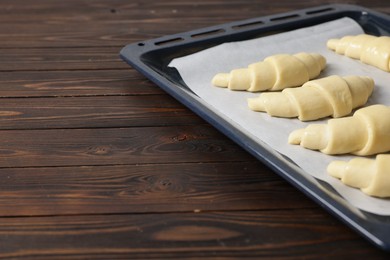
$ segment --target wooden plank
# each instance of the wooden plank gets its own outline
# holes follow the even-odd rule
[[[255,160],[250,155],[209,125],[195,126],[153,127],[77,129],[31,130],[2,130],[0,137],[0,167],[65,166],[98,165],[133,164],[156,163],[173,163],[231,161],[240,161]]]
[[[56,167],[22,168],[0,169],[0,217],[9,216],[40,216],[90,214],[135,213],[183,212],[222,210],[288,209],[318,207],[301,193],[259,162],[255,161],[246,162],[166,164],[131,165],[70,167],[60,168]]]
[[[0,49],[0,72],[9,71],[30,71],[41,70],[45,71],[60,70],[102,70],[127,69],[130,67],[123,61],[119,58],[120,47],[103,47],[101,48],[34,48],[22,49],[18,48],[6,49]]]
[[[38,21],[43,22],[46,17],[48,25],[53,20],[63,21],[68,23],[75,22],[83,22],[105,20],[140,20],[144,19],[152,22],[152,19],[176,17],[174,18],[200,19],[208,17],[216,19],[229,19],[229,17],[235,18],[241,16],[262,13],[274,13],[293,8],[297,8],[295,3],[287,2],[275,7],[261,5],[250,0],[230,1],[223,4],[223,6],[217,2],[212,2],[205,0],[200,0],[195,3],[190,1],[170,1],[158,2],[150,0],[146,0],[141,3],[130,3],[126,0],[114,0],[109,2],[102,0],[87,1],[69,0],[66,3],[59,0],[49,0],[41,1],[37,4],[21,1],[23,0],[3,0],[0,4],[2,8],[0,13],[2,17],[0,21],[18,23]],[[308,1],[307,6],[313,6],[314,4]]]
[[[152,214],[84,216],[65,217],[3,218],[0,222],[0,257],[6,259],[22,258],[47,259],[111,259],[124,258],[128,259],[197,258],[211,258],[242,259],[246,257],[273,259],[316,259],[320,256],[326,259],[387,259],[388,255],[369,244],[346,227],[321,210],[301,210],[257,211],[201,213],[195,214]]]
[[[267,1],[238,0],[225,2],[221,5],[218,1],[199,0],[195,2],[191,1],[175,1],[171,0],[159,1],[146,0],[141,3],[134,3],[127,0],[113,0],[109,1],[101,0],[88,1],[70,0],[66,1],[54,0],[42,0],[37,4],[32,3],[21,0],[2,0],[0,4],[0,22],[16,23],[27,22],[45,22],[49,24],[54,21],[61,21],[65,23],[78,22],[94,22],[104,20],[141,21],[140,23],[156,22],[156,19],[183,19],[182,21],[203,19],[211,22],[228,21],[267,15],[299,9],[303,7],[312,7],[320,5],[324,3],[307,0],[298,2],[287,1],[272,5],[263,4]],[[376,10],[389,13],[390,8],[386,2],[381,0],[372,0],[369,5]],[[367,1],[363,0],[355,0],[354,4],[361,4],[367,6]],[[184,24],[177,24],[178,28]]]
[[[67,22],[77,22],[108,20],[148,20],[162,18],[187,18],[196,19],[209,17],[212,19],[221,19],[221,17],[228,19],[242,16],[246,14],[255,15],[259,13],[273,13],[297,7],[296,3],[286,2],[280,5],[274,7],[261,5],[259,2],[254,2],[250,0],[230,1],[223,4],[223,6],[218,2],[203,0],[199,0],[195,3],[191,1],[176,1],[168,0],[161,2],[146,0],[141,3],[133,3],[126,0],[112,0],[108,2],[103,0],[86,1],[70,0],[65,2],[57,0],[51,0],[40,1],[39,4],[35,4],[18,0],[2,0],[0,4],[3,8],[0,9],[0,21],[17,23],[20,22],[30,22],[35,21],[44,22],[46,17],[46,22],[57,20]],[[308,0],[306,6],[315,5]],[[381,3],[384,7],[387,5]]]
[[[57,1],[46,1],[39,5],[19,0],[14,2],[0,2],[0,10],[4,10],[0,14],[0,48],[62,47],[120,46],[130,43],[206,27],[219,24],[299,9],[303,6],[291,1],[278,5],[265,5],[249,0],[224,2],[222,7],[219,2],[203,0],[195,3],[186,1],[181,2],[171,1],[158,2],[149,0],[142,3],[130,3],[126,1],[105,2],[101,1],[88,1],[81,3],[75,0],[67,2]],[[374,7],[379,11],[390,12],[390,8],[383,3]],[[317,6],[318,4],[308,0],[304,6],[308,7]],[[8,26],[12,22],[12,31]]]
[[[44,72],[40,71],[20,72],[0,72],[0,97],[62,97],[67,96],[71,97],[78,96],[85,96],[138,95],[144,95],[165,94],[162,90],[139,73],[129,67],[129,70],[102,70],[80,71],[50,71]]]
[[[199,22],[193,20],[185,23],[185,26],[177,27],[178,20],[168,18],[156,21],[161,25],[161,29],[157,31],[155,27],[156,20],[152,20],[153,22],[144,23],[138,20],[125,21],[117,20],[111,21],[81,22],[60,22],[44,23],[40,22],[22,23],[14,23],[12,32],[10,32],[8,24],[0,24],[0,48],[40,48],[47,47],[54,48],[77,47],[95,47],[100,46],[115,47],[122,47],[130,43],[142,41],[146,39],[150,39],[181,32],[205,27],[209,25],[215,25],[205,19]]]
[[[198,125],[206,123],[188,109],[183,106],[171,97],[167,95],[143,95],[141,96],[109,96],[61,98],[6,98],[1,100],[0,117],[0,129],[30,129],[75,128],[118,127],[134,127],[157,126],[180,125]]]

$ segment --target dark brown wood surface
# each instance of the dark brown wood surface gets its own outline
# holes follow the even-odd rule
[[[389,255],[373,246],[219,132],[121,60],[118,55],[121,48],[130,43],[219,24],[330,3],[347,3],[361,5],[390,14],[389,2],[381,0],[332,1],[265,1],[261,0],[203,1],[61,0],[1,0],[0,5],[0,259],[120,259],[200,258],[329,259],[387,259]]]

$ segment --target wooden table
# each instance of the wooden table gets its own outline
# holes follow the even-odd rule
[[[178,258],[242,258],[246,257],[319,259],[318,257],[379,259],[389,257],[386,253],[374,247],[211,126],[167,94],[119,58],[118,53],[125,44],[224,23],[320,5],[328,1],[253,1],[249,0],[231,1],[167,1],[145,0],[141,1],[19,0],[1,0],[0,6],[0,259],[53,259]],[[354,1],[331,1],[358,4],[380,11],[390,13],[388,1],[376,0],[358,0]]]

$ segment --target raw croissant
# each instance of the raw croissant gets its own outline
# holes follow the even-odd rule
[[[390,71],[390,37],[386,36],[382,36],[378,37],[370,35],[364,34],[353,36],[345,36],[340,39],[330,39],[327,43],[327,47],[332,50],[339,54],[342,54],[355,59],[359,59],[364,63],[372,65],[381,69],[385,71]]]
[[[326,154],[341,154],[350,153],[358,155],[371,155],[390,151],[390,107],[378,104],[359,109],[355,112],[353,116],[328,120],[328,124],[311,124],[304,128],[293,131],[289,136],[288,142],[291,144],[299,144],[307,149],[318,150]]]
[[[341,179],[344,184],[361,189],[365,193],[371,196],[382,197],[390,197],[390,154],[381,154],[376,156],[376,159],[360,158],[354,158],[348,162],[340,161],[334,161],[329,164],[327,169],[329,174],[334,177]]]
[[[287,87],[294,87],[299,86],[308,81],[318,76],[325,67],[326,61],[324,57],[316,53],[302,53],[304,52],[293,55],[285,54],[279,54],[267,57],[264,61],[251,64],[246,68],[237,69],[233,70],[229,73],[222,73],[216,74],[212,80],[212,84],[219,87],[226,87],[232,90],[245,90],[253,92],[268,90],[281,90]]]
[[[351,76],[344,77],[336,76],[330,76],[325,78],[314,80],[307,82],[300,88],[289,88],[285,89],[281,92],[271,93],[262,93],[259,97],[247,99],[249,108],[255,111],[264,111],[272,116],[283,117],[297,117],[303,121],[313,120],[329,116],[340,117],[347,115],[355,108],[364,105],[374,89],[374,83],[373,79],[369,77]]]

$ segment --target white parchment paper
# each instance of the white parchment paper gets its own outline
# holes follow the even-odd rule
[[[191,89],[215,111],[226,120],[232,122],[253,139],[265,142],[272,148],[290,158],[308,174],[314,177],[329,183],[352,205],[362,210],[381,215],[390,215],[390,199],[380,199],[367,196],[358,189],[346,186],[326,173],[326,167],[333,160],[349,160],[354,156],[330,156],[287,143],[288,136],[293,130],[304,127],[311,122],[301,122],[296,119],[275,118],[263,113],[251,111],[247,105],[247,97],[257,97],[260,93],[253,93],[229,90],[212,86],[211,79],[216,73],[229,71],[236,68],[245,67],[251,63],[261,61],[266,57],[277,53],[318,52],[327,58],[327,67],[319,77],[337,74],[341,76],[352,75],[366,75],[374,78],[376,85],[367,105],[379,103],[390,106],[390,74],[356,60],[335,53],[326,48],[327,39],[363,33],[362,29],[356,22],[349,18],[343,18],[315,26],[279,34],[246,41],[226,43],[183,57],[175,59],[168,65],[177,69],[185,82]],[[326,123],[326,119],[318,122]]]

